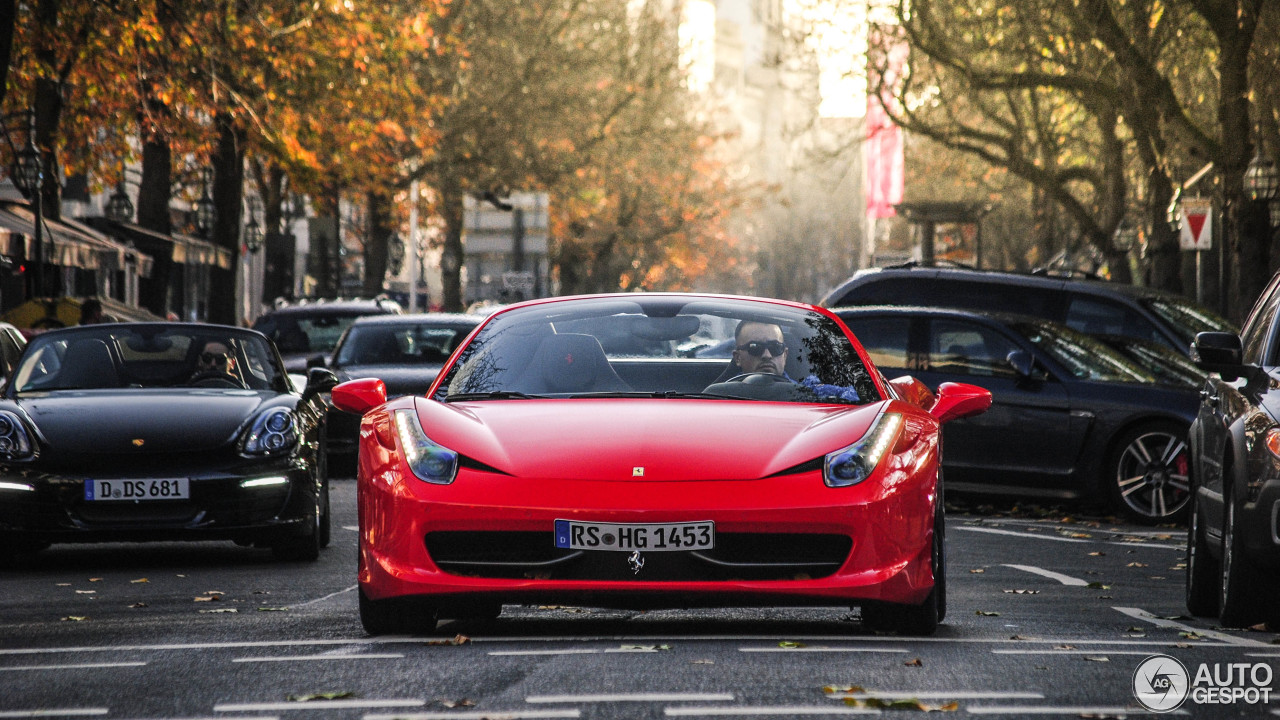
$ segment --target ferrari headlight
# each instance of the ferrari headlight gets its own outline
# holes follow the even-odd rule
[[[408,409],[395,410],[394,419],[396,430],[405,460],[415,475],[422,481],[435,484],[449,484],[455,479],[458,465],[458,454],[434,442],[428,438],[422,428],[416,412]]]
[[[858,484],[870,477],[886,452],[890,449],[897,438],[902,424],[902,415],[894,413],[887,413],[881,415],[863,437],[852,445],[827,455],[824,464],[824,482],[830,487],[844,487]]]
[[[297,440],[297,434],[292,413],[287,408],[274,408],[259,415],[255,420],[245,442],[244,453],[252,455],[271,455],[286,451],[293,447]]]
[[[0,460],[21,460],[30,458],[33,454],[31,438],[24,424],[16,414],[8,411],[0,411]]]

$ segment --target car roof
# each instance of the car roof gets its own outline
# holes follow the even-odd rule
[[[942,279],[949,279],[1078,291],[1096,295],[1123,295],[1135,298],[1182,298],[1174,294],[1147,287],[1103,280],[1054,275],[1025,273],[1003,270],[923,266],[870,268],[858,271],[851,277],[830,292],[821,303],[825,306],[830,299],[842,296],[855,286],[880,278],[899,276],[921,276]]]
[[[977,320],[985,320],[1005,325],[1023,322],[1031,322],[1050,326],[1063,327],[1067,326],[1039,316],[1004,312],[989,312],[976,310],[945,308],[926,306],[875,305],[832,308],[831,312],[842,318],[863,315],[901,315],[943,317],[960,317]]]
[[[383,314],[362,316],[356,320],[353,326],[381,325],[398,326],[407,326],[423,324],[431,324],[465,326],[474,326],[484,321],[487,317],[472,314],[456,313],[418,313],[414,314]]]

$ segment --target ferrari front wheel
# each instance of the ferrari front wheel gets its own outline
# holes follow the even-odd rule
[[[437,624],[437,616],[435,608],[426,603],[413,598],[397,598],[382,600],[372,600],[365,593],[363,588],[358,588],[359,615],[365,631],[371,635],[400,634],[421,634],[433,632]]]
[[[934,577],[934,587],[921,605],[879,604],[864,605],[861,612],[863,626],[875,632],[893,632],[900,635],[929,636],[934,634],[945,612],[946,594],[945,571],[945,545],[942,534],[937,526],[941,521],[940,514],[935,520],[931,558]]]

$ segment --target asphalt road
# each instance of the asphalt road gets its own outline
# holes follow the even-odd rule
[[[222,544],[55,546],[25,570],[0,572],[0,717],[385,719],[389,718],[745,718],[909,712],[933,708],[959,715],[1018,717],[1110,717],[1152,715],[1137,703],[1132,687],[1140,663],[1160,653],[1180,660],[1190,676],[1216,670],[1222,687],[1247,695],[1228,705],[1185,702],[1177,712],[1190,717],[1280,717],[1280,701],[1246,703],[1255,679],[1280,689],[1280,636],[1264,631],[1226,631],[1185,615],[1182,593],[1185,533],[1173,528],[1148,528],[1054,513],[952,513],[948,521],[950,611],[936,636],[924,639],[871,634],[847,608],[639,612],[567,607],[507,606],[497,622],[442,623],[434,637],[368,638],[356,613],[354,482],[334,483],[335,541],[317,563],[277,563],[268,552]]]

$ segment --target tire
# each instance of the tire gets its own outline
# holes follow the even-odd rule
[[[864,627],[876,632],[892,632],[899,635],[932,636],[945,613],[946,601],[945,562],[945,544],[942,536],[936,529],[939,520],[935,518],[935,530],[933,536],[932,565],[934,570],[935,584],[925,601],[919,605],[908,605],[881,603],[863,605],[862,610],[862,623]]]
[[[1236,511],[1234,493],[1230,492],[1231,479],[1227,478],[1224,482],[1224,507],[1219,606],[1219,621],[1222,626],[1230,628],[1246,628],[1264,621],[1264,609],[1261,580],[1268,576],[1256,567],[1245,554],[1243,543],[1235,528]]]
[[[1104,483],[1114,508],[1133,520],[1146,525],[1181,522],[1190,498],[1188,470],[1187,428],[1172,422],[1156,422],[1135,427],[1118,436],[1104,466]]]
[[[1193,482],[1192,494],[1189,504],[1189,516],[1186,585],[1186,607],[1193,616],[1213,617],[1218,615],[1220,595],[1219,581],[1221,570],[1219,564],[1212,555],[1199,511],[1200,504]]]
[[[271,547],[274,557],[279,560],[288,561],[303,561],[310,562],[318,559],[322,545],[322,531],[323,521],[320,507],[321,501],[318,497],[313,504],[307,534],[300,536],[290,536],[276,541]]]
[[[359,587],[358,592],[360,620],[365,630],[369,635],[402,634],[426,634],[434,631],[437,623],[435,609],[428,604],[412,598],[400,598],[376,601],[368,598],[363,589]]]

